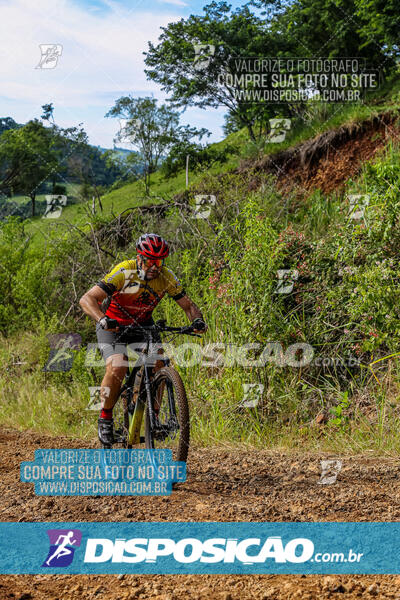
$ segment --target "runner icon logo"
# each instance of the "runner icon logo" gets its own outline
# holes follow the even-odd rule
[[[77,529],[52,529],[47,531],[49,538],[50,546],[48,554],[42,566],[43,567],[51,567],[56,568],[69,566],[72,562],[74,555],[75,549],[80,546],[82,538],[82,532]]]

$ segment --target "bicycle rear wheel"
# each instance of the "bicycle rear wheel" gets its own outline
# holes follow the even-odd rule
[[[189,409],[184,385],[180,376],[173,367],[164,367],[156,372],[151,382],[151,395],[153,406],[156,401],[159,406],[159,427],[153,431],[151,427],[148,403],[146,404],[145,427],[145,436],[146,448],[155,449],[171,449],[174,461],[186,461],[188,455],[190,435]]]

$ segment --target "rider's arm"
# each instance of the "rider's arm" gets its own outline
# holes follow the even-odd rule
[[[101,280],[87,292],[81,298],[79,302],[84,312],[91,317],[97,322],[104,317],[104,314],[99,307],[103,300],[122,288],[125,282],[126,269],[130,269],[132,261],[124,261],[117,265]]]
[[[101,310],[99,306],[102,302],[109,294],[99,286],[95,285],[82,296],[79,302],[82,309],[87,315],[91,317],[97,322],[104,317],[104,313]]]
[[[181,298],[176,300],[177,304],[182,308],[191,322],[195,319],[199,318],[205,321],[200,310],[194,302],[186,295]],[[200,331],[203,333],[208,329],[206,324],[206,329]]]

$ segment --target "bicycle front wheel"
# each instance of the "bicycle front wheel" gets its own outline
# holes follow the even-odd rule
[[[180,376],[176,370],[171,367],[164,367],[155,373],[151,383],[151,395],[153,408],[159,406],[158,422],[156,428],[151,427],[149,408],[146,403],[145,430],[145,436],[146,448],[153,449],[171,449],[174,461],[186,461],[188,455],[190,435],[189,409],[184,385]]]
[[[119,396],[113,410],[114,428],[114,441],[113,446],[119,448],[128,448],[127,440],[128,442],[129,421],[128,400],[125,392]]]

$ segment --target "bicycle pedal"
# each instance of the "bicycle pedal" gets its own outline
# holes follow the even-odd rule
[[[166,439],[168,437],[169,433],[168,429],[164,426],[160,425],[161,426],[156,426],[153,430],[153,437],[157,440],[162,441]]]
[[[163,432],[156,432],[154,435],[154,439],[155,439],[158,441],[164,441],[167,439],[168,435],[167,433]]]

